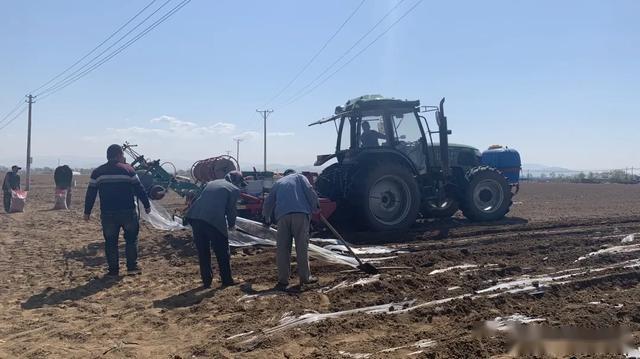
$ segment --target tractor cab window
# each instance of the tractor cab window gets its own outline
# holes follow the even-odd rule
[[[361,118],[360,125],[360,135],[359,137],[360,147],[377,147],[381,146],[386,145],[386,137],[383,120],[381,116],[366,116]]]
[[[418,142],[423,137],[418,124],[418,121],[413,113],[406,113],[404,114],[397,114],[392,116],[394,127],[394,136],[397,143],[413,143]]]
[[[414,113],[405,113],[403,114],[396,114],[392,115],[392,119],[394,131],[394,139],[398,150],[406,155],[414,164],[420,173],[426,172],[426,167],[425,156],[422,139],[422,133],[418,123],[419,119],[417,119]]]

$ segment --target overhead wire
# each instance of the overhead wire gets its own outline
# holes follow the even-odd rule
[[[292,96],[286,101],[285,106],[288,106],[293,100],[310,87],[318,80],[333,68],[337,64],[342,60],[368,36],[381,24],[406,0],[400,0],[386,13],[370,28],[355,42],[333,62],[328,66],[318,75],[312,80],[300,89]]]
[[[327,81],[352,62],[369,48],[387,33],[396,25],[403,19],[421,3],[423,2],[423,0],[419,0],[395,21],[376,37],[357,53],[328,76],[307,91],[303,93],[299,96],[293,99],[282,107],[288,106],[304,97],[312,92]]]
[[[1,119],[0,120],[0,124],[3,122],[19,109],[24,103],[23,99],[19,100],[15,107],[9,112]]]
[[[355,15],[363,5],[366,0],[362,0],[350,14],[324,43],[319,49],[282,89],[270,99],[261,107],[265,107],[279,97],[300,77],[318,57],[326,48],[329,44],[341,31],[346,25]]]
[[[76,76],[88,67],[92,66],[95,62],[97,60],[106,53],[126,38],[133,32],[141,26],[148,20],[156,14],[173,0],[166,0],[165,2],[139,22],[132,28],[128,30],[125,34],[121,36],[114,42],[109,46],[93,57],[83,65],[49,87],[37,94],[38,96],[42,96],[48,92],[52,91]]]
[[[106,49],[84,66],[46,90],[40,93],[41,96],[44,95],[40,100],[41,100],[65,88],[85,76],[123,51],[162,23],[189,3],[192,0],[184,0],[177,5],[125,43],[118,48],[87,68],[83,72],[81,70],[107,51],[112,48],[115,44]],[[160,8],[155,11],[121,38],[122,39],[130,34],[134,30],[156,13],[171,0],[167,0]]]
[[[77,65],[92,54],[102,46],[110,40],[132,22],[158,0],[152,0],[132,17],[112,33],[108,37],[79,59],[71,65],[55,76],[43,84],[39,87],[31,91],[30,93],[35,93],[59,78]]]
[[[25,105],[23,109],[19,112],[10,120],[0,127],[0,130],[2,130],[8,126],[14,121],[22,114],[27,110],[28,106]]]

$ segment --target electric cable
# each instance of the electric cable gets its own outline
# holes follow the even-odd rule
[[[338,28],[321,47],[296,74],[279,92],[270,99],[261,107],[265,107],[280,96],[301,76],[317,58],[325,49],[329,44],[341,31],[346,25],[355,15],[359,10],[365,2],[367,0],[362,0],[359,4],[342,23]]]
[[[14,121],[22,114],[27,110],[28,106],[25,106],[22,110],[15,115],[12,119],[7,122],[1,127],[0,126],[0,131],[8,126]]]
[[[7,118],[8,118],[14,113],[22,106],[24,101],[22,99],[20,100],[19,100],[16,106],[8,113],[1,119],[0,118],[0,123],[4,122]]]
[[[302,94],[298,97],[285,104],[287,106],[295,102],[304,97],[312,92],[327,81],[352,62],[369,48],[396,25],[405,17],[419,5],[424,0],[419,0],[400,17],[395,21],[381,33],[362,49],[346,62],[328,76],[326,77],[320,82],[307,91]]]
[[[34,90],[29,93],[35,93],[41,89],[57,79],[66,73],[82,61],[92,54],[103,45],[111,39],[128,25],[145,11],[158,0],[153,0],[140,10],[132,17],[126,22],[122,25],[104,40],[99,44],[75,62],[71,65],[42,85]]]
[[[349,48],[339,57],[332,63],[328,66],[318,75],[311,81],[292,96],[288,99],[285,105],[289,105],[292,100],[297,97],[333,68],[337,64],[343,59],[356,47],[370,34],[385,20],[393,13],[395,9],[399,7],[405,0],[401,0],[395,5],[382,17],[363,35]]]
[[[124,44],[101,59],[82,72],[82,69],[91,63],[91,61],[62,80],[40,93],[41,99],[42,100],[50,95],[63,89],[85,76],[123,51],[151,31],[189,3],[192,0],[183,0],[183,1],[170,10],[161,17]],[[171,0],[167,0],[160,8],[155,11],[139,24],[122,37],[121,39],[127,36],[140,25],[143,23]],[[109,47],[91,60],[92,61],[102,55],[116,44],[117,42]]]

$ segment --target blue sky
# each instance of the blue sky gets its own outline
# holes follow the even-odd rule
[[[585,169],[640,166],[636,153],[640,108],[637,97],[640,92],[639,1],[424,1],[359,57],[310,94],[287,106],[281,104],[310,82],[399,1],[368,0],[302,76],[281,97],[267,106],[276,110],[269,119],[269,162],[300,165],[311,164],[317,154],[331,152],[335,144],[335,130],[331,124],[309,128],[305,125],[331,113],[336,106],[357,95],[376,93],[399,98],[420,99],[423,104],[434,104],[444,95],[447,99],[447,111],[453,134],[451,141],[483,148],[498,143],[519,149],[525,162]],[[79,157],[101,160],[108,144],[128,140],[138,143],[142,152],[152,157],[185,163],[235,150],[233,136],[245,136],[241,149],[242,163],[262,163],[261,122],[255,111],[287,84],[358,4],[361,0],[289,1],[192,1],[181,11],[111,61],[69,87],[34,105],[33,154],[36,166],[47,158],[60,157],[63,162]],[[27,91],[36,88],[79,58],[150,1],[13,1],[3,0],[0,16],[0,113],[4,116]],[[25,159],[26,114],[0,132],[0,164]],[[349,59],[417,1],[405,0],[388,19],[345,59]]]

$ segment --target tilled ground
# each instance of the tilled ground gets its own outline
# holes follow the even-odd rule
[[[140,239],[142,275],[112,280],[103,279],[105,261],[99,223],[81,221],[83,189],[76,191],[72,211],[49,211],[53,189],[42,177],[30,195],[28,213],[0,216],[0,357],[183,357],[371,357],[502,357],[511,350],[504,332],[481,336],[474,330],[488,320],[517,314],[539,319],[552,326],[573,325],[588,328],[605,328],[625,324],[635,334],[640,334],[640,257],[640,244],[627,235],[640,232],[640,190],[637,186],[524,184],[509,218],[499,223],[472,225],[461,218],[420,224],[408,235],[376,238],[376,242],[405,251],[380,257],[395,257],[375,264],[382,270],[379,276],[370,276],[346,267],[312,260],[312,271],[320,277],[320,285],[283,294],[268,291],[275,281],[275,254],[272,248],[235,249],[232,260],[234,274],[243,284],[225,289],[198,290],[199,280],[195,251],[188,231],[167,233],[144,227]],[[587,255],[592,252],[613,247],[601,255]]]

